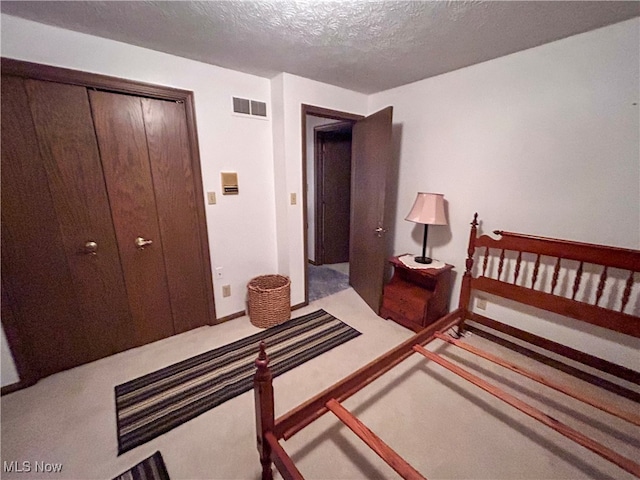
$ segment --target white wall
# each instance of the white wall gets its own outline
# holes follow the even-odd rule
[[[452,303],[456,307],[472,216],[477,210],[485,234],[497,229],[632,248],[640,248],[640,127],[638,103],[640,99],[640,19],[635,19],[374,95],[369,98],[369,112],[387,105],[394,105],[394,123],[400,125],[400,171],[395,246],[395,252],[420,251],[422,229],[404,220],[418,191],[442,192],[448,202],[449,227],[432,227],[429,231],[429,249],[434,257],[455,265],[457,274]],[[593,343],[594,332],[575,335],[571,332],[556,330],[561,339],[578,344],[590,343],[596,354],[637,367],[639,343],[625,341],[626,347],[606,342]],[[555,328],[547,322],[528,329],[543,333]],[[640,296],[635,289],[632,299]]]
[[[400,145],[400,176],[395,251],[419,251],[422,230],[403,220],[419,190],[445,193],[451,226],[430,228],[432,255],[455,265],[461,275],[472,212],[479,210],[485,232],[496,228],[636,248],[640,247],[640,147],[638,111],[639,59],[639,19],[623,23],[375,95],[368,96],[285,73],[270,80],[120,43],[2,15],[2,56],[186,89],[194,90],[204,189],[217,192],[218,205],[206,207],[212,265],[224,268],[224,279],[214,281],[217,314],[219,318],[244,309],[246,282],[255,275],[277,272],[292,278],[292,305],[304,301],[304,261],[302,182],[301,103],[363,115],[392,104]],[[230,115],[232,95],[266,102],[270,111],[267,122]],[[239,172],[240,196],[221,196],[219,175],[221,171]],[[2,348],[2,384],[14,364],[4,344]],[[220,287],[226,283],[232,286],[232,297],[222,298]],[[289,205],[289,193],[297,193],[298,205]],[[452,304],[456,305],[459,286],[458,275]]]
[[[295,205],[289,205],[289,193],[297,193],[297,198],[302,199],[302,170],[301,105],[306,104],[351,113],[363,115],[367,113],[367,96],[362,94],[289,74],[285,73],[279,75],[273,80],[272,97],[274,116],[274,155],[276,186],[276,201],[278,240],[278,264],[281,272],[291,276],[291,298],[293,306],[304,301],[304,265],[307,259],[304,249],[303,226],[303,206],[301,200]]]
[[[216,313],[219,318],[245,309],[246,285],[253,276],[277,270],[272,121],[231,115],[232,95],[266,102],[270,111],[271,105],[271,84],[268,79],[237,72],[122,43],[51,27],[2,14],[2,56],[190,90],[194,92],[204,190],[217,192],[217,205],[207,205],[206,210],[212,266],[223,266],[223,280],[214,279]],[[238,171],[240,193],[237,197],[221,195],[220,171]],[[3,366],[2,384],[5,385],[4,364],[12,364],[12,360],[3,344],[2,354]],[[232,297],[222,298],[221,287],[225,284],[231,285]]]

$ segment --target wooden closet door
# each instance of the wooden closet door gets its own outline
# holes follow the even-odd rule
[[[194,173],[191,164],[191,156],[184,103],[144,98],[142,104],[159,224],[161,234],[175,330],[179,333],[208,324],[209,320],[207,292],[205,281],[205,269],[209,264],[209,258],[203,258],[197,213]]]
[[[2,115],[11,120],[2,122],[2,158],[3,278],[16,305],[17,330],[29,353],[38,376],[44,376],[112,354],[132,346],[127,331],[131,324],[126,294],[97,147],[86,90],[82,87],[7,77],[3,77]],[[88,241],[97,242],[95,256],[85,247]]]
[[[2,76],[1,86],[2,122],[1,208],[2,224],[2,277],[3,295],[11,306],[11,311],[2,310],[2,319],[9,341],[15,349],[16,342],[12,340],[11,330],[16,331],[26,356],[26,362],[35,378],[73,366],[80,360],[76,352],[85,350],[84,338],[77,330],[60,342],[61,332],[57,325],[69,323],[80,316],[75,302],[71,277],[66,260],[60,231],[55,220],[56,215],[38,145],[23,79]],[[21,380],[29,382],[22,376],[31,373],[20,371]],[[52,272],[56,272],[56,281],[51,281]],[[16,325],[6,325],[12,318]],[[15,314],[8,318],[7,313]]]
[[[99,91],[89,91],[96,135],[98,139],[103,170],[111,207],[112,216],[120,253],[135,333],[136,344],[141,345],[173,335],[174,330],[163,250],[163,244],[158,222],[141,101],[138,97]],[[142,241],[153,242],[142,247],[135,244],[138,237]]]

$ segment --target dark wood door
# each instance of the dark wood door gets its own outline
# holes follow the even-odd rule
[[[351,179],[351,124],[345,130],[329,131],[317,131],[318,166],[317,170],[318,186],[317,190],[319,199],[316,203],[321,210],[316,217],[321,221],[317,222],[319,231],[317,237],[320,249],[319,258],[321,264],[329,264],[349,261],[349,250]]]
[[[132,347],[126,331],[131,323],[115,237],[112,225],[86,90],[81,87],[2,76],[2,253],[3,282],[20,320],[19,331],[34,375],[40,377]],[[86,248],[87,242],[97,242],[97,250],[93,252]]]
[[[159,100],[146,98],[141,100],[143,112],[156,205],[164,255],[175,333],[180,333],[209,323],[207,298],[210,294],[203,279],[206,278],[209,259],[204,257],[197,214],[198,197],[195,191],[196,178],[191,163],[191,155],[184,103]]]
[[[136,344],[140,345],[172,335],[174,330],[163,251],[163,243],[158,220],[141,99],[134,96],[98,91],[89,91],[95,128],[101,155],[104,178],[109,196],[113,222],[118,242],[121,260],[134,327]]]
[[[352,135],[352,176],[351,199],[352,210],[350,234],[350,282],[354,289],[377,314],[381,303],[386,258],[388,253],[390,237],[386,233],[390,226],[387,223],[390,215],[387,191],[392,186],[387,184],[388,178],[395,178],[396,165],[392,153],[392,107],[388,107],[355,123]]]
[[[160,91],[160,98],[175,96],[186,100],[168,101],[87,89],[90,80],[128,92],[129,85],[117,79],[17,63],[2,75],[2,272],[2,322],[24,386],[42,377],[211,322],[215,319],[201,185],[193,123],[193,104],[187,91]],[[150,86],[132,86],[131,90],[146,94]],[[49,81],[33,80],[32,73]]]

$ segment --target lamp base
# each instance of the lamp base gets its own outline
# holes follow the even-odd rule
[[[417,256],[413,259],[418,263],[423,264],[429,264],[433,262],[432,258],[423,256]]]

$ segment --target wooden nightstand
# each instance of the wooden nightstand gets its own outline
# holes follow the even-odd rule
[[[447,264],[441,268],[426,268],[416,269],[410,268],[401,262],[398,257],[393,257],[388,260],[394,266],[394,274],[391,280],[384,288],[382,305],[379,315],[383,318],[393,320],[398,323],[417,332],[449,312],[449,300],[451,289],[451,273],[454,266]]]

